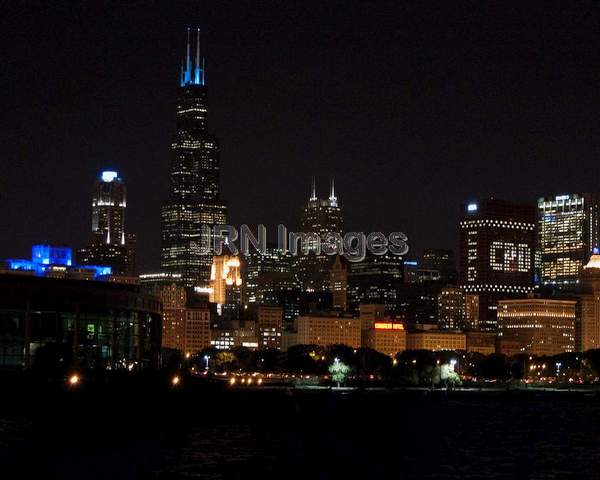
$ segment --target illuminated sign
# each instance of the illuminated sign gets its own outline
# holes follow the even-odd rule
[[[468,212],[474,212],[478,210],[478,207],[476,203],[470,203],[472,204],[468,204],[467,209]]]
[[[490,265],[493,270],[511,273],[518,273],[516,272],[526,273],[530,271],[531,265],[531,254],[530,247],[526,244],[515,244],[511,242],[495,241],[490,246]]]
[[[375,322],[373,327],[377,330],[404,330],[404,326],[402,323],[388,322]]]

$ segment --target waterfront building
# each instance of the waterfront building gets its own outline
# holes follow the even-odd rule
[[[90,368],[135,370],[146,367],[157,367],[161,341],[161,309],[159,300],[154,296],[143,293],[138,285],[103,281],[83,280],[68,277],[58,278],[48,275],[19,274],[26,271],[0,272],[0,365],[5,368],[28,368],[42,356],[44,352],[52,351],[61,358],[60,368]],[[57,255],[61,256],[64,262],[68,262],[70,249],[66,249],[61,253],[54,249],[54,259],[48,267],[57,266]]]
[[[561,353],[575,351],[575,331],[577,302],[573,300],[534,298],[511,300],[500,300],[498,304],[498,335],[501,340],[507,342],[516,342],[519,346],[519,352],[534,355],[553,355]]]
[[[361,347],[361,320],[357,318],[338,316],[314,315],[308,315],[304,316],[299,316],[297,320],[298,330],[298,336],[297,340],[299,344],[312,344],[323,346],[342,344],[357,348]]]
[[[406,350],[422,350],[439,351],[444,350],[461,351],[466,350],[466,336],[464,332],[432,329],[423,330],[409,331],[406,335]]]

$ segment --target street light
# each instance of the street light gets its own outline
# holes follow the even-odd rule
[[[209,362],[210,356],[205,354],[204,359],[206,363],[205,369],[208,370],[209,368]]]

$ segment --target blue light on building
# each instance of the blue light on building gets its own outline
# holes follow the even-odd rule
[[[104,171],[101,173],[101,177],[102,181],[109,183],[113,181],[118,178],[118,173],[115,171]]]
[[[472,204],[468,204],[467,209],[468,212],[474,212],[478,210],[478,207],[476,203],[470,203]]]
[[[67,247],[55,247],[45,244],[39,244],[32,247],[32,256],[31,261],[34,263],[46,265],[55,265],[72,266],[72,249]]]
[[[32,246],[32,251],[31,260],[23,259],[7,259],[6,262],[9,270],[20,271],[32,271],[38,276],[44,276],[48,272],[54,270],[58,267],[64,270],[66,266],[75,269],[93,270],[95,279],[112,274],[112,270],[110,266],[88,266],[90,265],[81,266],[73,265],[73,256],[72,249],[68,247],[56,247],[46,244],[40,244]]]

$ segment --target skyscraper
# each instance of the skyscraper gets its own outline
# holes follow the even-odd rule
[[[478,323],[480,329],[494,331],[497,325],[496,316],[498,299],[506,299],[523,297],[533,289],[535,237],[535,207],[528,205],[523,205],[495,199],[488,199],[463,205],[463,216],[460,222],[460,283],[465,293],[478,295],[478,304],[479,308]]]
[[[571,194],[540,198],[538,204],[539,249],[542,285],[550,285],[562,288],[569,288],[575,286],[579,283],[583,267],[589,259],[594,247],[599,247],[600,235],[600,195],[585,193],[583,194]]]
[[[311,195],[302,212],[301,219],[301,231],[306,234],[316,233],[323,241],[328,233],[342,234],[343,228],[343,220],[342,211],[335,193],[334,181],[331,180],[330,194],[327,199],[318,198],[316,194],[315,179],[312,183]],[[329,291],[330,276],[330,270],[334,257],[315,251],[315,242],[310,238],[308,244],[310,251],[306,254],[299,254],[296,263],[297,275],[303,289],[307,291]]]
[[[208,287],[212,262],[212,252],[208,251],[209,241],[208,235],[202,235],[202,225],[226,224],[227,207],[220,197],[220,171],[219,146],[217,138],[208,132],[208,124],[207,89],[205,79],[205,64],[200,55],[200,31],[197,32],[195,62],[191,61],[190,42],[190,32],[188,28],[186,59],[181,71],[180,86],[176,112],[176,134],[171,147],[172,155],[169,198],[162,206],[162,238],[161,267],[164,272],[181,275],[180,283],[187,286]]]
[[[126,186],[116,171],[103,171],[94,183],[92,197],[92,228],[88,246],[77,250],[77,262],[82,265],[103,265],[110,266],[114,275],[135,275],[135,235],[126,233],[125,229],[126,191]]]

